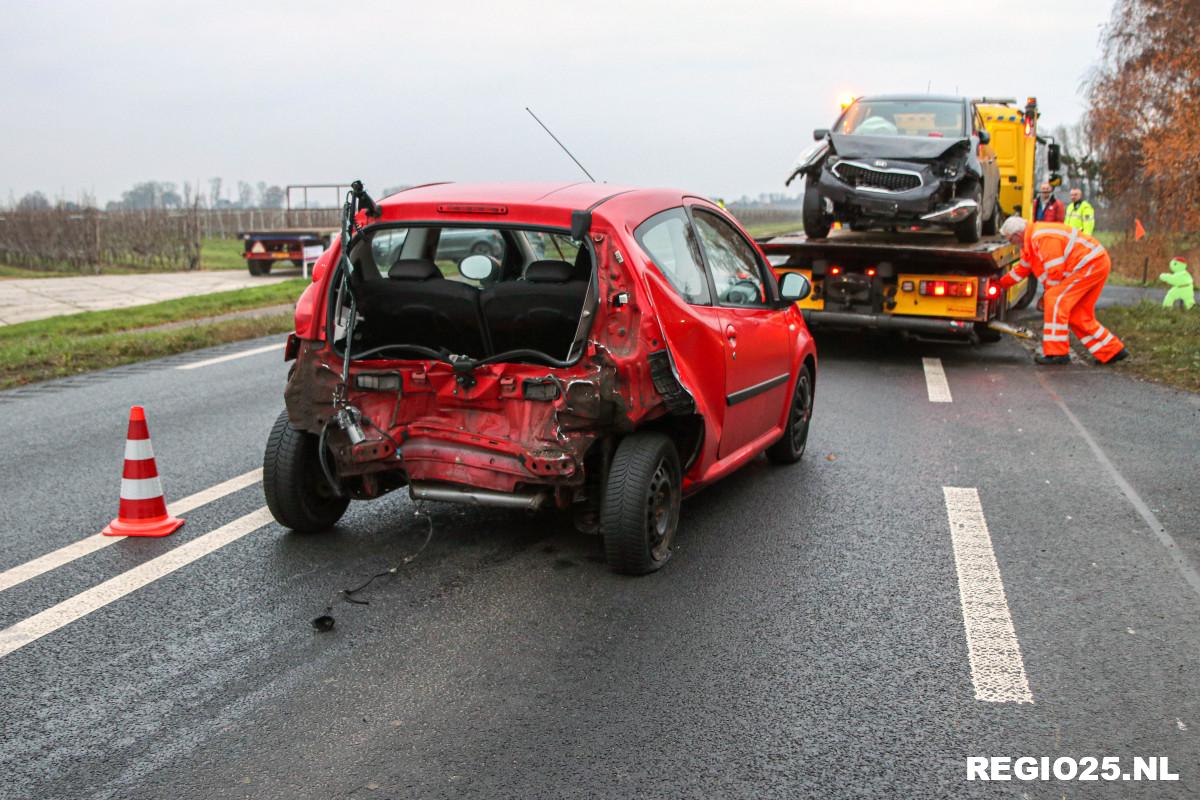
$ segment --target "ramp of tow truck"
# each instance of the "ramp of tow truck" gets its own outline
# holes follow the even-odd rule
[[[855,231],[842,229],[834,231],[825,239],[810,239],[801,232],[757,239],[774,268],[790,266],[808,268],[816,260],[849,264],[889,262],[899,270],[925,271],[960,270],[973,274],[990,275],[1005,269],[1019,258],[1019,249],[997,236],[974,243],[961,243],[950,233],[922,231],[918,232]]]

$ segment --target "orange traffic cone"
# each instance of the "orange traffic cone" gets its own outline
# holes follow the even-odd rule
[[[141,406],[132,406],[130,415],[126,445],[118,517],[101,531],[106,536],[131,536],[162,537],[170,534],[184,524],[184,520],[169,516],[155,462],[144,411]]]

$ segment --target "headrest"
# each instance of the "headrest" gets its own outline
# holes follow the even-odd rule
[[[571,280],[575,271],[574,266],[564,261],[554,260],[542,260],[531,263],[527,268],[524,276],[526,281],[534,282],[563,283]]]
[[[389,269],[388,278],[395,280],[406,280],[421,281],[433,278],[440,278],[444,277],[434,262],[422,259],[400,259]]]

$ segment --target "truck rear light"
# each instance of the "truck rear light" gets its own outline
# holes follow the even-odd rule
[[[869,277],[874,277],[878,274],[876,268],[872,267],[868,267],[864,273]]]
[[[973,281],[922,280],[919,284],[919,293],[922,295],[940,297],[944,296],[955,297],[973,297],[975,293],[975,285]]]
[[[1000,293],[1000,289],[997,285],[989,284],[987,288],[987,298],[994,298],[998,297]]]
[[[842,270],[840,266],[833,266],[829,270],[829,275],[834,276],[841,274]]]

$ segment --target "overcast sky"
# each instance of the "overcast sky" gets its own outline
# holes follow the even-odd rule
[[[1000,5],[959,0],[799,2],[529,2],[303,2],[170,2],[69,2],[0,0],[0,95],[4,116],[0,154],[0,198],[37,189],[69,200],[91,190],[102,204],[142,179],[200,183],[221,175],[229,193],[237,180],[281,184],[364,180],[369,188],[439,180],[577,180],[578,171],[524,112],[530,104],[600,181],[670,186],[724,198],[782,190],[787,169],[816,128],[832,123],[839,94],[917,91],[1040,98],[1044,125],[1074,122],[1084,110],[1079,85],[1098,56],[1100,31],[1110,12],[1111,0],[1018,0]]]

